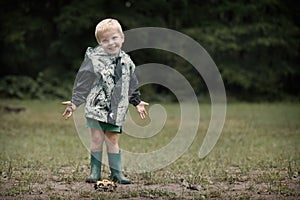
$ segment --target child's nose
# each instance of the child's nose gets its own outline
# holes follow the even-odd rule
[[[113,44],[113,40],[109,40],[108,42],[110,43],[108,43],[109,45]]]

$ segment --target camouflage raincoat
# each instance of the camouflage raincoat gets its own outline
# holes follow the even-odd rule
[[[133,104],[135,106],[139,104],[141,100],[139,94],[138,85],[138,81],[134,72],[135,70],[135,66],[129,56],[125,52],[121,51],[118,57],[112,56],[104,52],[103,48],[100,46],[93,48],[89,47],[86,52],[85,57],[76,77],[71,102],[75,104],[77,107],[83,103],[86,103],[85,108],[85,117],[114,125],[121,126],[125,119],[125,116],[127,112],[129,103]]]

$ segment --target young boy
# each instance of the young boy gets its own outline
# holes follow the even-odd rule
[[[99,46],[93,48],[89,47],[86,52],[85,57],[76,77],[71,101],[62,102],[62,104],[67,106],[63,114],[64,118],[68,119],[80,104],[86,103],[85,108],[85,114],[87,123],[87,127],[91,129],[91,169],[90,176],[86,178],[86,182],[93,183],[101,179],[101,174],[102,151],[104,140],[107,148],[109,164],[111,172],[110,178],[114,181],[124,184],[129,184],[132,182],[123,175],[121,165],[121,154],[118,144],[118,134],[122,132],[121,126],[125,119],[126,112],[127,112],[129,103],[134,105],[143,120],[147,114],[145,107],[148,103],[141,101],[138,88],[138,82],[135,73],[135,66],[130,58],[121,48],[124,41],[124,35],[121,26],[117,20],[113,19],[105,19],[99,23],[96,27],[95,35]]]

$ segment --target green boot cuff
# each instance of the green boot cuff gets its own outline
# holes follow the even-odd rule
[[[91,152],[91,170],[90,175],[87,179],[86,177],[86,182],[93,183],[94,183],[100,179],[101,175],[101,171],[102,157],[102,151],[98,151],[100,152]]]
[[[121,153],[108,153],[109,167],[110,165],[111,174],[110,178],[114,181],[119,182],[121,184],[129,184],[132,182],[124,176],[122,172],[121,157]]]

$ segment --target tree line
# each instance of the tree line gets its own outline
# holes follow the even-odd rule
[[[113,1],[109,0],[88,0],[84,1],[76,0],[13,0],[0,2],[1,11],[1,72],[0,91],[1,97],[34,98],[48,98],[52,97],[65,98],[70,96],[73,82],[77,71],[83,59],[84,53],[87,47],[97,45],[94,35],[94,29],[99,20],[110,17],[118,19],[121,23],[124,30],[143,27],[163,27],[175,30],[190,36],[202,45],[214,60],[222,76],[228,96],[239,100],[254,101],[294,100],[299,101],[300,87],[299,46],[300,35],[299,20],[300,6],[298,1],[288,0],[264,0],[260,1],[248,0],[152,0],[148,1],[128,0]],[[189,64],[181,58],[162,51],[149,49],[129,53],[137,65],[152,62],[162,63],[173,67],[180,72],[189,80],[197,95],[207,94],[205,85],[199,76]],[[164,94],[173,99],[166,88],[155,85],[149,85],[142,88],[144,96],[150,100],[160,100],[156,93]]]

